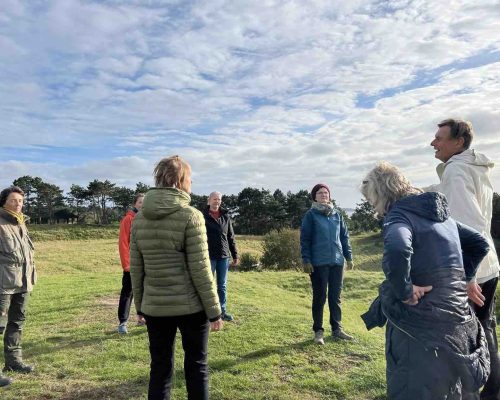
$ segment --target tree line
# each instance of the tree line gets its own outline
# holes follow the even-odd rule
[[[136,194],[147,192],[151,187],[141,182],[137,183],[135,189],[117,185],[108,180],[103,181],[95,179],[84,186],[72,184],[66,195],[59,186],[43,181],[40,177],[23,176],[13,181],[14,185],[21,187],[25,193],[25,205],[24,212],[30,217],[31,223],[43,224],[66,223],[95,224],[109,224],[120,220],[133,201]],[[262,235],[274,230],[288,228],[295,229],[299,228],[304,214],[311,206],[310,192],[303,189],[295,193],[289,191],[285,193],[278,189],[273,192],[268,190],[246,187],[239,194],[223,195],[223,207],[227,209],[233,219],[236,233],[243,234]],[[361,201],[350,216],[331,199],[349,225],[349,229],[356,232],[373,231],[380,229],[382,219],[376,217],[373,209],[367,201]],[[494,193],[494,211],[492,225],[493,237],[500,237],[500,195]],[[191,194],[191,205],[201,210],[206,208],[208,196]]]

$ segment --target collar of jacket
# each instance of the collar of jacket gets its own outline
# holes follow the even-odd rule
[[[228,213],[228,210],[225,209],[221,207],[220,206],[219,211],[222,214],[220,215],[224,215]],[[207,205],[204,210],[204,213],[207,215],[209,215],[210,206],[208,205]]]
[[[20,221],[16,217],[15,215],[4,208],[0,206],[0,217],[1,217],[16,225],[21,225]],[[26,224],[30,219],[27,215],[23,214],[21,214],[23,217],[23,223]]]

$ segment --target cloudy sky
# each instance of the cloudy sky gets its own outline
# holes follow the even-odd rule
[[[500,191],[500,10],[499,1],[357,0],[268,1],[208,0],[203,1],[117,0],[100,1],[80,0],[3,0],[0,9],[0,184],[3,188],[22,175],[38,176],[67,190],[72,183],[86,185],[96,177],[132,187],[139,181],[151,184],[155,161],[177,153],[193,164],[193,192],[203,195],[215,189],[225,193],[237,193],[246,186],[287,191],[310,188],[319,181],[328,183],[339,205],[352,207],[361,199],[356,186],[374,162],[384,159],[400,166],[417,185],[436,183],[434,150],[429,146],[439,121],[450,116],[472,120],[476,131],[475,146],[499,164],[492,174],[495,191]]]

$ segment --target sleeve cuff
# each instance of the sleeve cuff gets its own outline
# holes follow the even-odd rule
[[[221,315],[218,316],[214,318],[210,318],[209,321],[211,322],[215,322],[219,320],[220,318],[221,320]]]

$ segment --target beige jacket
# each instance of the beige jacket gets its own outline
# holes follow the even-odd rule
[[[495,165],[488,157],[469,149],[451,157],[446,163],[442,163],[437,166],[437,172],[441,183],[424,188],[425,191],[435,191],[443,193],[447,198],[452,218],[477,230],[486,238],[490,247],[490,251],[481,263],[476,274],[477,283],[483,283],[498,276],[500,267],[491,233],[493,188],[489,178],[490,172]]]
[[[31,292],[37,279],[34,261],[34,247],[25,225],[19,225],[16,219],[4,210],[0,208],[0,294],[13,294],[18,293]]]

